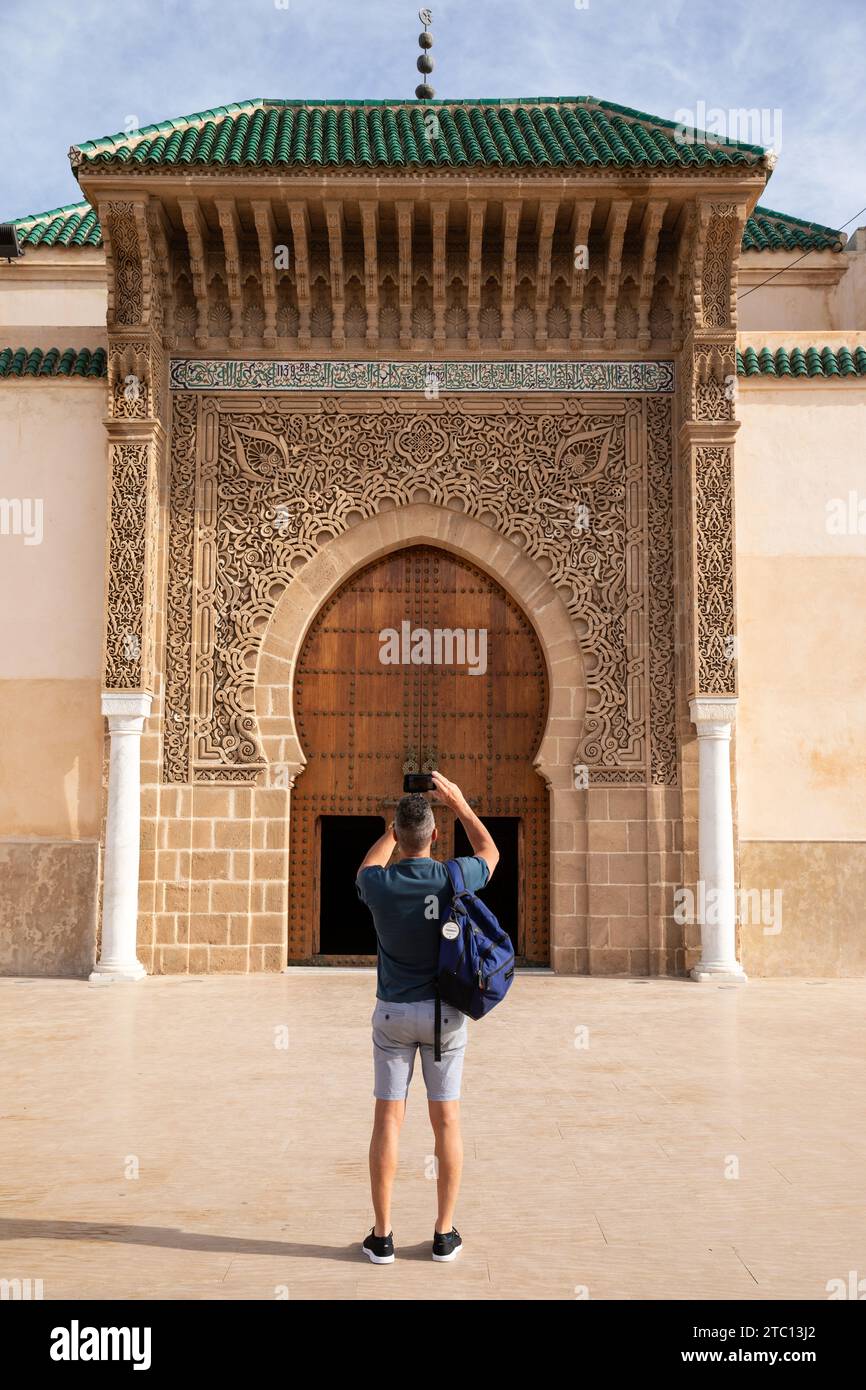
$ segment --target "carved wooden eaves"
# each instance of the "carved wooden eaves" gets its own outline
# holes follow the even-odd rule
[[[673,345],[677,350],[681,346],[686,333],[693,323],[692,261],[695,238],[697,234],[697,219],[694,204],[686,203],[680,211],[675,231],[676,239],[676,256],[673,287],[673,320],[672,331]]]
[[[649,200],[644,211],[641,230],[641,255],[638,310],[638,347],[642,350],[649,348],[651,342],[650,321],[650,314],[655,283],[655,276],[659,237],[663,219],[667,206],[667,200]]]
[[[622,261],[622,253],[625,233],[631,206],[631,200],[617,199],[611,202],[604,235],[606,259],[604,291],[604,341],[609,344],[616,342],[616,317]]]
[[[539,209],[536,231],[537,246],[536,294],[535,320],[536,324],[535,341],[538,350],[543,352],[547,344],[547,316],[550,292],[551,257],[553,237],[559,201],[551,200],[542,202]]]
[[[367,315],[366,334],[366,343],[369,348],[374,349],[378,346],[379,334],[378,257],[378,205],[374,200],[362,201],[360,205],[363,233],[366,310]]]
[[[398,201],[395,205],[398,236],[398,284],[399,306],[399,342],[401,347],[412,347],[412,295],[413,281],[412,236],[414,207],[412,201]]]
[[[206,251],[205,246],[207,234],[199,203],[195,198],[179,199],[179,207],[187,239],[190,265],[196,308],[196,324],[195,343],[200,348],[208,348],[208,300],[206,270]]]
[[[276,344],[276,312],[277,308],[275,254],[276,228],[270,201],[254,200],[251,204],[259,245],[261,280],[265,320],[262,341],[264,347],[273,348]]]
[[[508,200],[503,205],[502,281],[501,294],[501,348],[508,352],[514,348],[514,307],[516,284],[516,263],[517,241],[522,203],[518,200]]]
[[[486,209],[486,202],[471,199],[468,205],[469,235],[467,281],[467,305],[468,321],[467,344],[469,350],[476,350],[480,347],[479,321],[482,281],[483,232]]]
[[[585,288],[589,270],[587,260],[590,228],[595,203],[582,201],[575,203],[572,212],[569,240],[569,248],[572,259],[572,275],[570,305],[570,324],[569,345],[572,350],[578,350],[582,339],[582,325],[581,318]]]
[[[215,205],[222,232],[227,284],[231,317],[229,335],[229,343],[234,349],[241,346],[243,337],[242,314],[243,309],[238,238],[238,218],[234,199],[221,199],[216,201]]]
[[[306,203],[299,200],[290,200],[288,206],[291,222],[294,251],[295,279],[299,315],[298,346],[301,350],[309,349],[311,342],[310,324],[311,310],[311,293],[309,267],[309,217]]]
[[[431,203],[431,219],[433,254],[433,300],[434,322],[434,350],[438,353],[444,351],[446,340],[445,315],[446,303],[446,252],[448,209],[447,201]]]

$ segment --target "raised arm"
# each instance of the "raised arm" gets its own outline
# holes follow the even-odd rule
[[[365,869],[373,867],[387,867],[395,846],[396,840],[392,823],[381,837],[377,839],[368,851],[358,870],[358,874]]]
[[[437,771],[432,773],[438,796],[443,803],[455,811],[465,830],[474,854],[487,864],[490,877],[499,861],[499,852],[492,837],[469,805],[460,788]]]

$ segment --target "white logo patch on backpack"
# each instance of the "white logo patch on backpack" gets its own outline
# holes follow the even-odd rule
[[[442,929],[442,933],[443,937],[449,940],[455,940],[459,934],[459,927],[454,923],[449,922],[444,925]]]

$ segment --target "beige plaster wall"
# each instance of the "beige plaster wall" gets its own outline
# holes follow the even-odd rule
[[[835,326],[840,329],[866,329],[866,227],[859,227],[850,237],[845,249],[846,273],[833,295],[831,306]]]
[[[736,507],[739,689],[737,760],[740,835],[742,840],[866,840],[866,622],[866,516],[861,534],[833,535],[828,530],[827,502],[854,492],[866,499],[866,383],[815,382],[741,383],[738,412],[742,422],[736,446]]]
[[[0,336],[3,346],[31,346],[26,328],[66,328],[68,341],[52,344],[58,346],[91,346],[78,340],[79,335],[69,332],[78,326],[98,328],[104,336],[107,310],[107,288],[103,248],[40,248],[26,248],[22,259],[9,264],[0,262]]]
[[[92,966],[95,948],[98,856],[102,794],[103,722],[100,705],[107,459],[104,425],[105,383],[26,380],[0,382],[0,495],[4,503],[0,553],[0,778],[0,974],[84,974]],[[9,503],[31,503],[27,536],[19,529]],[[42,506],[41,527],[35,505]]]
[[[5,532],[0,538],[0,705],[0,719],[5,735],[0,746],[0,836],[94,837],[98,834],[103,722],[99,711],[106,504],[105,383],[49,382],[25,380],[0,382],[0,452],[3,501],[31,505],[29,536],[14,533],[14,513],[5,508]],[[41,529],[37,520],[39,502],[42,509]]]
[[[738,321],[741,331],[749,332],[789,330],[806,333],[810,344],[822,345],[827,332],[851,333],[866,328],[866,229],[860,228],[852,235],[842,252],[811,252],[805,256],[797,251],[747,252],[741,256],[739,270]]]
[[[38,543],[29,544],[23,535],[0,535],[0,591],[16,600],[0,608],[0,679],[99,679],[101,658],[107,471],[107,451],[104,427],[105,383],[101,381],[50,381],[25,379],[0,382],[0,459],[2,463],[2,497],[32,504],[42,503],[42,535]]]
[[[866,975],[866,921],[863,916],[866,899],[866,843],[812,840],[799,842],[753,841],[740,844],[740,888],[775,894],[778,910],[767,914],[763,923],[751,912],[740,926],[741,962],[749,976],[861,977]]]

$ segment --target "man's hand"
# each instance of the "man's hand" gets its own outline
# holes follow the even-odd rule
[[[488,869],[488,876],[492,874],[499,860],[499,852],[492,837],[469,805],[461,789],[435,770],[432,775],[439,798],[448,807],[453,810],[464,827],[474,854],[486,862]]]
[[[445,778],[440,772],[434,771],[432,776],[439,799],[459,816],[464,810],[468,809],[468,803],[460,788],[454,783]]]

